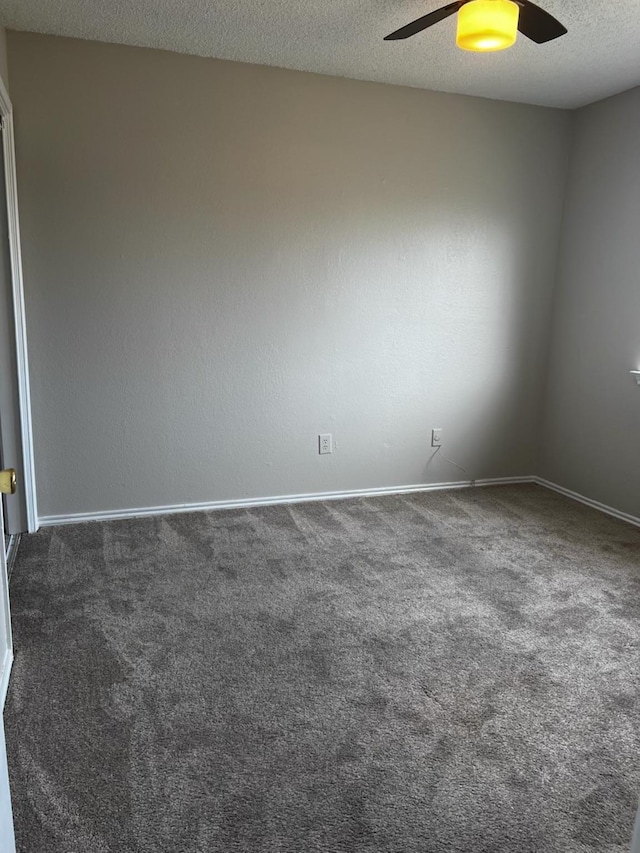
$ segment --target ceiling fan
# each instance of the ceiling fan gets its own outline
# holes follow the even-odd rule
[[[386,36],[385,40],[405,39],[418,33],[458,12],[456,44],[462,49],[476,51],[494,51],[508,48],[516,41],[517,31],[538,44],[546,43],[567,33],[567,29],[550,14],[529,0],[458,0],[415,20]]]

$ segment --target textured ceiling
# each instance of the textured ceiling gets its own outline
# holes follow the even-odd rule
[[[545,45],[536,45],[520,35],[515,46],[506,52],[481,55],[464,53],[455,47],[455,18],[451,18],[406,41],[384,42],[382,37],[404,24],[445,4],[447,0],[243,0],[31,0],[0,0],[0,21],[8,28],[159,48],[180,52],[318,72],[332,75],[560,107],[577,107],[640,84],[640,5],[638,0],[542,0],[541,5],[567,26],[569,34]]]

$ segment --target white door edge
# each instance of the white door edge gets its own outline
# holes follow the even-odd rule
[[[11,270],[18,387],[18,400],[21,432],[20,439],[23,462],[22,473],[28,532],[35,532],[38,528],[38,522],[31,405],[25,307],[18,206],[13,113],[12,104],[5,86],[0,77],[0,113],[3,123],[2,141],[3,145],[10,259]]]

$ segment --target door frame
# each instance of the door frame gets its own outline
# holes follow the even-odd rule
[[[0,554],[0,723],[6,698],[14,656],[13,651],[9,594],[9,582],[3,544]],[[0,524],[2,521],[2,505],[0,501]]]
[[[38,530],[38,521],[30,389],[24,290],[18,205],[13,108],[8,92],[0,76],[0,117],[2,121],[2,142],[3,146],[9,247],[11,272],[18,389],[18,401],[20,425],[20,443],[22,451],[23,469],[22,473],[28,533]]]

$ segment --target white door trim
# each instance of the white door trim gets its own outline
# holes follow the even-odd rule
[[[0,716],[5,703],[8,690],[10,677],[13,661],[13,650],[10,648],[5,651],[3,662],[0,662]]]
[[[21,435],[20,439],[23,461],[23,484],[26,506],[28,532],[35,532],[38,528],[38,521],[29,374],[25,307],[18,205],[13,114],[13,107],[5,85],[0,77],[0,113],[4,126],[2,137],[4,161],[7,211],[13,302],[20,422]]]
[[[16,849],[15,845],[14,828],[11,803],[7,765],[4,729],[2,718],[0,716],[0,849],[5,853],[15,853]]]

